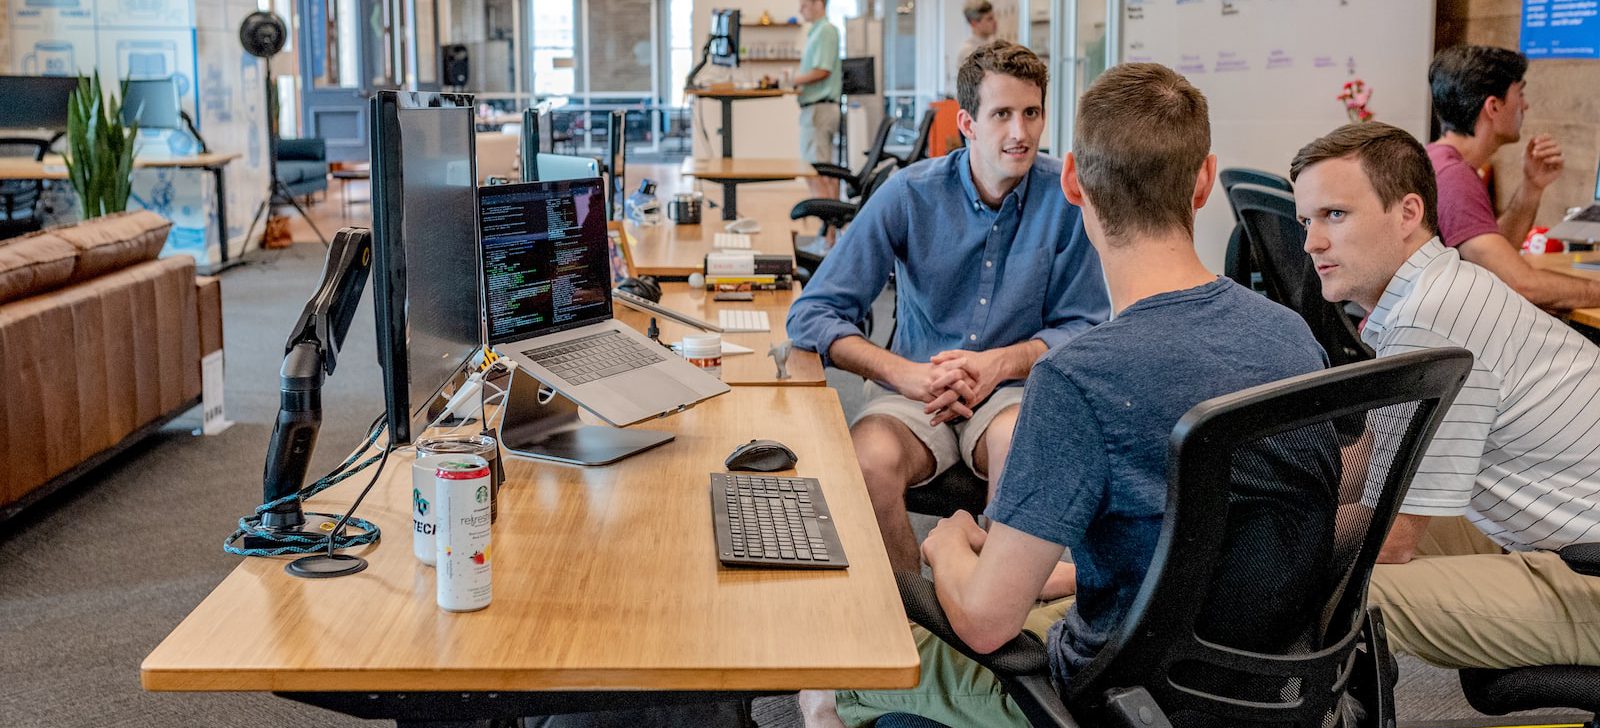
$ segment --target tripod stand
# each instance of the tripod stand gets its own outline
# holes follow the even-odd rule
[[[270,177],[269,193],[258,208],[244,239],[249,240],[257,224],[262,218],[263,213],[270,213],[274,198],[280,197],[294,208],[317,236],[319,240],[326,248],[329,244],[328,239],[318,229],[311,217],[279,177],[277,156],[279,137],[278,119],[279,111],[278,99],[272,73],[270,56],[264,56],[264,84],[266,93],[269,137],[268,154]]]

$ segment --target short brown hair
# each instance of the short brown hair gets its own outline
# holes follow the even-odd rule
[[[1292,182],[1311,165],[1331,159],[1355,157],[1386,211],[1410,193],[1417,193],[1425,204],[1424,221],[1430,232],[1438,233],[1439,228],[1437,214],[1437,183],[1431,162],[1423,145],[1409,133],[1399,128],[1379,122],[1349,123],[1301,148],[1291,163],[1290,176]]]
[[[977,0],[975,1],[969,1],[963,8],[963,14],[965,19],[969,24],[979,22],[984,16],[994,12],[992,3],[988,0]]]
[[[1162,232],[1179,228],[1192,235],[1194,224],[1193,198],[1198,174],[1210,152],[1211,134],[1206,97],[1180,74],[1156,63],[1127,63],[1113,67],[1100,76],[1080,99],[1072,149],[1080,183],[1108,235],[1115,237],[1131,231]]]
[[[968,55],[958,71],[957,83],[959,107],[975,117],[979,113],[979,87],[987,74],[993,73],[1010,76],[1033,83],[1040,88],[1042,107],[1049,78],[1048,67],[1037,55],[1024,46],[1004,40],[995,40],[978,48]]]

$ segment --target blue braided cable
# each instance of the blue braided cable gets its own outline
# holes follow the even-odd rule
[[[384,456],[382,452],[355,463],[361,454],[371,448],[385,430],[385,425],[380,422],[370,432],[362,446],[351,453],[343,462],[327,475],[294,493],[257,506],[251,515],[239,518],[236,530],[224,540],[223,549],[226,553],[242,556],[276,556],[313,553],[327,549],[328,538],[324,537],[307,538],[303,536],[270,532],[261,526],[262,515],[275,507],[296,499],[304,501],[363,471]],[[376,525],[369,521],[352,515],[346,522],[346,529],[353,527],[361,530],[353,534],[346,532],[334,539],[334,549],[344,549],[371,544],[378,541],[381,531]],[[267,549],[238,547],[233,545],[247,535],[271,538],[296,544]],[[307,511],[306,515],[320,516],[335,521],[342,515]]]

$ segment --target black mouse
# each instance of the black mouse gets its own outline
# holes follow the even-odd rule
[[[731,471],[754,471],[767,472],[785,470],[793,468],[798,458],[790,448],[774,440],[753,440],[735,448],[725,461],[725,466]]]

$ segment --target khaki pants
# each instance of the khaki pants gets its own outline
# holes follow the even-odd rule
[[[919,626],[912,627],[921,662],[921,677],[917,688],[895,691],[841,691],[836,693],[837,714],[847,726],[869,726],[881,716],[890,713],[909,713],[931,719],[947,726],[971,726],[1028,728],[1029,722],[1011,698],[1003,693],[998,679],[990,672]],[[1025,630],[1045,640],[1051,626],[1062,618],[1075,600],[1072,596],[1034,608],[1023,625]]]
[[[1378,565],[1374,570],[1368,602],[1383,609],[1391,647],[1440,667],[1455,669],[1467,667],[1505,668],[1538,665],[1600,665],[1600,579],[1573,573],[1554,552],[1504,552],[1463,518],[1433,518],[1419,548],[1419,556],[1406,564]]]

